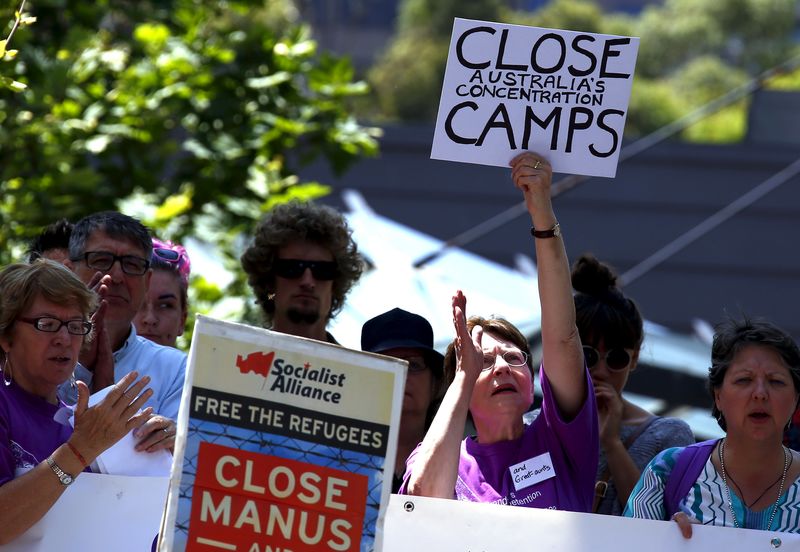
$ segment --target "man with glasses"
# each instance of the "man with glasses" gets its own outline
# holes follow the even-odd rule
[[[177,414],[183,387],[186,362],[186,354],[175,349],[158,345],[138,335],[132,323],[144,300],[151,276],[150,264],[152,241],[147,229],[137,220],[121,213],[108,211],[92,214],[75,224],[69,242],[70,266],[82,281],[99,294],[102,304],[93,317],[97,332],[90,349],[83,351],[76,375],[90,385],[91,392],[95,392],[118,381],[134,369],[141,376],[150,376],[153,395],[144,406],[152,406],[156,415],[137,431],[138,444],[136,449],[151,451],[173,447]]]
[[[257,227],[253,242],[240,259],[257,301],[261,305],[267,327],[275,331],[323,341],[336,342],[326,328],[329,322],[341,308],[348,292],[361,275],[363,264],[344,217],[332,208],[309,203],[292,202],[277,206],[264,217]]]

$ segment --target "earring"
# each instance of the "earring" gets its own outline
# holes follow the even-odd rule
[[[267,299],[270,301],[274,301],[276,294],[273,292],[267,294]]]
[[[786,426],[785,427],[785,432],[788,432],[790,429],[792,425],[792,418],[790,418],[787,422]]]
[[[2,368],[2,376],[3,382],[6,387],[10,386],[13,380],[13,377],[11,367],[10,359],[6,355]]]

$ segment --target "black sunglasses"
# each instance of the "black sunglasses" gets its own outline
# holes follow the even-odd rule
[[[274,266],[275,274],[280,277],[288,279],[296,279],[301,277],[306,269],[310,269],[315,280],[332,280],[336,278],[338,274],[337,265],[335,261],[314,261],[294,259],[277,259]]]
[[[632,357],[630,352],[626,349],[619,347],[606,351],[604,359],[609,369],[613,371],[620,371],[626,369],[630,364]],[[582,346],[587,368],[591,369],[597,364],[602,356],[598,350],[590,346]]]
[[[171,249],[163,248],[153,248],[153,254],[157,257],[165,261],[170,262],[176,263],[180,260],[181,254],[177,251]]]

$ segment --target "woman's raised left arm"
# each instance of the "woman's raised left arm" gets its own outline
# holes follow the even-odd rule
[[[565,248],[551,200],[551,187],[552,169],[547,161],[537,154],[526,152],[515,157],[511,162],[513,182],[523,193],[533,227],[541,237],[534,237],[538,271],[538,288],[541,306],[543,365],[560,412],[567,420],[578,414],[587,396],[587,388],[582,348],[576,324],[569,265]]]

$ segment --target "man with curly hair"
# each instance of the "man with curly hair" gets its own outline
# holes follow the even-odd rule
[[[346,295],[360,276],[363,268],[363,261],[352,238],[352,233],[342,215],[330,207],[294,201],[274,207],[258,224],[253,242],[241,257],[242,265],[248,276],[248,280],[263,311],[267,327],[275,331],[335,343],[335,339],[326,329],[329,322],[343,306]]]

